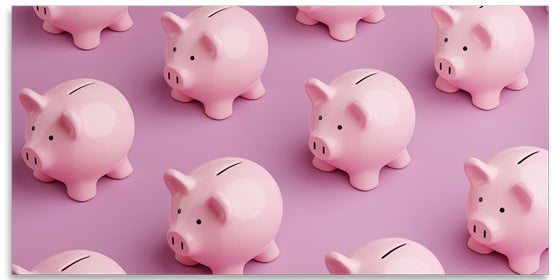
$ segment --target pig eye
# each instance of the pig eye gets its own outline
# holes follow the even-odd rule
[[[178,210],[177,208],[177,213],[180,214],[182,210],[179,208]]]
[[[468,50],[467,46],[463,46],[462,50],[463,48],[463,51],[467,51]]]
[[[177,48],[175,47],[173,47],[172,51],[175,52],[176,52]]]
[[[202,220],[201,219],[197,219],[196,222],[199,226],[202,222]]]
[[[339,124],[337,127],[338,130],[342,130],[343,126],[342,128],[342,125]]]
[[[502,207],[498,210],[502,213],[506,212],[505,211],[505,208]]]
[[[55,140],[54,139],[54,136],[52,135],[51,135],[47,138],[51,141]]]
[[[446,36],[444,39],[445,44],[446,43],[448,42],[448,38]]]
[[[321,120],[323,119],[322,115],[319,115],[318,119]]]
[[[33,131],[35,131],[35,126],[32,126],[31,129]]]
[[[193,61],[195,60],[195,57],[194,56],[190,56],[190,60]]]
[[[478,201],[481,202],[483,201],[483,197],[479,197]]]

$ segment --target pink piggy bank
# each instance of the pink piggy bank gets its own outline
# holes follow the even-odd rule
[[[170,227],[167,236],[168,245],[174,251],[176,260],[185,265],[191,266],[200,263],[209,267],[214,274],[242,274],[246,263],[252,259],[261,262],[272,262],[279,254],[279,250],[274,239],[282,220],[282,197],[276,181],[263,167],[247,159],[229,157],[212,160],[200,166],[187,175],[172,169],[165,171],[164,181],[172,196],[172,203],[169,218]]]
[[[102,30],[107,27],[115,31],[125,31],[132,27],[133,23],[128,12],[128,7],[124,6],[35,6],[33,9],[36,15],[43,20],[43,29],[48,32],[54,34],[58,34],[66,31],[72,35],[76,47],[87,50],[97,47],[100,43],[100,37]]]
[[[385,15],[383,8],[375,6],[298,6],[298,11],[296,16],[296,20],[301,23],[307,25],[314,25],[321,22],[328,26],[330,35],[335,39],[341,41],[347,41],[355,37],[356,33],[356,25],[361,20],[371,23],[377,23],[384,19]]]
[[[541,148],[524,146],[507,149],[497,154],[487,162],[474,158],[469,158],[465,163],[464,168],[471,185],[467,201],[468,231],[470,235],[467,246],[474,251],[483,254],[487,254],[496,251],[507,256],[510,268],[517,273],[526,274],[534,274],[540,267],[540,256],[544,250],[548,248],[548,151]]]
[[[100,253],[86,250],[72,250],[59,253],[52,256],[41,262],[30,271],[16,265],[12,265],[12,274],[126,274],[124,270],[112,259]]]
[[[48,182],[59,180],[66,184],[68,196],[77,201],[85,201],[95,197],[98,178],[106,175],[115,179],[126,178],[133,170],[127,156],[134,136],[134,118],[131,108],[124,96],[115,88],[104,82],[91,79],[77,79],[65,82],[49,90],[43,95],[26,88],[21,91],[19,99],[28,116],[25,128],[25,143],[22,150],[22,157],[27,166],[33,170],[33,175],[41,181]]]
[[[396,78],[389,74],[379,70],[371,69],[358,69],[342,74],[328,85],[316,79],[312,78],[307,81],[305,87],[312,104],[312,108],[309,121],[309,127],[310,135],[308,145],[314,156],[313,165],[317,168],[324,171],[332,171],[338,168],[348,173],[351,185],[357,189],[365,191],[373,189],[377,186],[380,169],[386,165],[392,168],[402,168],[408,165],[411,160],[407,148],[415,126],[415,109],[413,101],[406,87]]]
[[[264,29],[257,19],[249,12],[239,7],[224,7],[210,6],[196,9],[183,18],[166,11],[161,17],[161,22],[167,34],[166,65],[163,72],[165,80],[172,89],[171,96],[179,102],[191,102],[194,98],[203,104],[206,115],[214,119],[220,120],[231,116],[232,112],[233,101],[239,96],[248,99],[257,99],[264,95],[265,90],[261,80],[261,75],[266,65],[268,54],[268,43]]]
[[[417,242],[401,238],[383,238],[371,242],[357,249],[349,258],[337,252],[332,252],[327,255],[325,259],[326,266],[331,274],[445,274],[444,269],[434,254],[429,250]]]
[[[435,37],[434,46],[435,67],[438,77],[435,84],[437,88],[445,92],[451,93],[462,89],[470,94],[474,105],[479,108],[486,110],[494,109],[499,105],[501,92],[504,87],[514,90],[520,90],[529,85],[525,70],[531,59],[534,46],[534,35],[532,25],[528,17],[519,6],[468,6],[452,8],[445,6],[432,8],[432,14],[437,26],[437,33]]]

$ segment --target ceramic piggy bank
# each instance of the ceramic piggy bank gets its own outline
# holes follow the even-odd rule
[[[307,25],[314,25],[321,22],[328,26],[330,35],[335,39],[341,41],[346,41],[355,37],[356,33],[356,25],[361,20],[371,23],[377,23],[384,19],[385,15],[382,7],[372,6],[298,6],[298,11],[296,16],[296,20],[301,23]]]
[[[82,49],[87,50],[97,47],[100,43],[100,35],[103,29],[108,28],[115,31],[125,31],[132,27],[133,23],[128,12],[128,7],[124,6],[34,6],[33,9],[36,15],[43,20],[43,29],[47,32],[54,34],[58,34],[65,31],[71,34],[73,38],[75,46]]]
[[[275,239],[282,217],[282,197],[278,186],[273,177],[261,166],[246,159],[229,157],[216,159],[203,164],[187,175],[172,169],[165,171],[164,181],[172,197],[172,202],[169,220],[170,226],[167,236],[168,245],[174,251],[176,260],[185,265],[193,265],[200,263],[209,267],[214,274],[242,274],[246,263],[252,259],[261,262],[270,262],[280,254]]]
[[[338,168],[348,173],[351,185],[360,190],[371,190],[377,186],[380,169],[386,165],[393,168],[402,168],[409,164],[410,158],[407,148],[415,126],[415,109],[413,101],[406,87],[396,78],[389,74],[379,70],[371,69],[358,69],[342,74],[328,85],[314,78],[309,79],[306,83],[305,87],[312,104],[309,125],[310,136],[308,142],[309,148],[314,155],[313,164],[316,168],[325,171],[332,171]]]
[[[26,88],[19,93],[19,100],[28,115],[25,130],[25,143],[21,151],[24,162],[33,170],[33,175],[41,181],[48,182],[56,180],[62,181],[66,186],[68,195],[74,200],[85,201],[95,197],[98,178],[106,175],[115,179],[123,179],[133,172],[127,156],[132,143],[135,128],[132,110],[124,96],[115,88],[104,82],[91,79],[77,79],[65,82],[51,89],[42,95]]]
[[[41,262],[30,271],[16,265],[12,265],[12,274],[126,274],[124,270],[112,259],[100,253],[86,250],[72,250],[59,253],[52,256]]]
[[[325,259],[326,266],[331,274],[445,274],[444,269],[434,254],[429,250],[420,244],[410,240],[399,238],[385,238],[373,241],[356,250],[351,257],[347,257],[337,252],[332,252],[327,255]]]
[[[261,80],[261,75],[265,67],[268,56],[268,44],[265,32],[258,20],[250,12],[238,7],[224,7],[210,6],[196,9],[183,18],[166,11],[161,17],[161,22],[168,38],[166,49],[166,65],[163,72],[164,79],[172,89],[171,96],[179,102],[191,102],[194,98],[203,104],[206,115],[216,120],[225,119],[231,115],[233,102],[238,96],[248,99],[257,99],[264,95],[265,90]]]
[[[443,6],[432,8],[432,14],[437,26],[437,31],[434,43],[435,68],[438,75],[436,82],[436,87],[445,92],[451,93],[462,89],[470,94],[474,105],[479,108],[486,110],[494,109],[499,105],[501,92],[504,87],[514,90],[520,90],[529,85],[525,70],[531,59],[534,46],[534,35],[532,25],[528,17],[519,6],[468,6],[453,8]]]
[[[467,201],[468,231],[470,235],[468,245],[473,251],[483,254],[488,254],[494,251],[504,254],[508,258],[510,268],[517,273],[526,274],[534,273],[539,269],[541,253],[548,248],[548,151],[541,148],[524,146],[507,149],[499,153],[486,162],[470,157],[465,163],[464,168],[471,185]]]

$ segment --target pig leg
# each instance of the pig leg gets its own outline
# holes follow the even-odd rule
[[[526,255],[513,257],[508,256],[509,265],[512,270],[519,274],[532,274],[538,271],[540,264],[540,258],[541,252],[531,253]]]
[[[244,270],[244,264],[240,264],[242,265],[234,265],[227,267],[211,268],[213,274],[243,274]]]
[[[494,109],[499,106],[500,100],[500,90],[496,90],[498,91],[490,91],[471,94],[472,101],[473,105],[474,105],[479,108],[485,110],[490,110]]]
[[[261,80],[259,79],[244,93],[240,95],[241,97],[252,100],[257,99],[263,96],[265,92],[265,89],[263,85]]]
[[[262,253],[254,258],[252,258],[256,261],[266,263],[270,262],[274,260],[278,257],[279,253],[279,249],[275,241],[273,240],[266,248],[263,253]]]
[[[40,171],[36,170],[33,172],[34,177],[40,181],[45,182],[51,182],[55,181],[55,179],[51,177]]]
[[[133,24],[133,22],[128,12],[126,12],[118,21],[113,24],[108,26],[111,30],[118,31],[118,32],[125,31],[131,28]]]
[[[366,191],[372,190],[374,188],[378,185],[379,175],[379,169],[374,170],[369,170],[349,173],[350,178],[350,182],[352,186],[359,190]]]
[[[317,169],[328,172],[334,171],[336,168],[336,167],[328,163],[327,162],[316,157],[314,157],[312,163]]]
[[[61,29],[56,27],[49,22],[48,21],[44,21],[42,27],[46,32],[53,34],[59,34],[63,32],[65,31]]]
[[[73,199],[81,202],[86,201],[91,199],[96,196],[97,179],[92,179],[74,183],[66,183],[67,191],[68,196]]]
[[[206,115],[213,119],[220,120],[230,117],[232,114],[233,109],[232,108],[233,104],[233,100],[219,100],[217,101],[216,101],[204,104],[204,107]]]
[[[411,161],[411,159],[407,149],[404,149],[397,157],[396,159],[392,161],[387,164],[388,167],[398,169],[406,167]]]
[[[187,256],[182,256],[175,254],[175,259],[180,263],[187,266],[193,266],[198,264],[198,262],[197,262],[191,258]]]
[[[96,47],[100,44],[100,31],[98,30],[93,30],[91,31],[84,31],[86,32],[76,34],[72,34],[74,43],[77,47],[86,50],[92,49]]]
[[[193,98],[190,97],[183,93],[179,90],[175,89],[172,89],[171,94],[172,97],[176,100],[180,102],[184,102],[185,103],[193,101]]]
[[[435,86],[440,90],[447,93],[453,93],[458,91],[459,89],[459,88],[454,86],[446,80],[444,79],[440,76],[438,76],[435,83]]]
[[[347,22],[349,23],[344,23],[331,26],[329,26],[329,32],[332,37],[338,40],[343,41],[347,41],[355,37],[356,33],[356,23],[354,22]]]
[[[508,89],[515,90],[520,90],[528,86],[528,79],[526,74],[524,71],[515,81],[506,86]]]
[[[381,21],[385,18],[385,14],[383,9],[382,7],[378,7],[369,15],[361,19],[363,20],[363,21],[371,23],[376,23]]]
[[[467,241],[467,246],[472,250],[480,254],[489,254],[495,251],[486,246],[482,244],[481,244],[471,237],[469,235],[468,243]]]
[[[303,12],[298,10],[297,14],[296,15],[296,20],[301,23],[305,25],[314,25],[318,23],[318,21],[310,17]]]
[[[133,172],[133,168],[128,159],[128,157],[127,157],[122,160],[117,165],[113,170],[106,174],[107,176],[112,178],[115,179],[123,179],[127,177]]]

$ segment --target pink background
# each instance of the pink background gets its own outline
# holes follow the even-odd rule
[[[29,269],[48,256],[67,249],[87,249],[101,252],[115,259],[129,274],[177,274],[210,273],[205,266],[186,267],[176,262],[165,240],[170,197],[162,181],[163,170],[172,167],[186,172],[206,161],[223,156],[240,156],[256,161],[268,169],[280,185],[284,200],[284,217],[277,239],[281,252],[277,260],[269,264],[249,263],[244,272],[252,274],[308,273],[315,274],[328,273],[323,260],[328,251],[335,250],[347,254],[368,241],[385,237],[404,237],[423,243],[437,256],[448,273],[511,273],[504,256],[497,253],[485,256],[470,251],[466,245],[467,236],[465,209],[468,186],[463,170],[463,161],[470,156],[487,159],[502,149],[520,145],[548,146],[548,15],[543,7],[524,7],[534,26],[536,40],[534,56],[527,70],[530,85],[520,93],[504,90],[499,108],[487,112],[474,108],[465,92],[445,95],[433,86],[436,74],[433,68],[432,43],[435,30],[429,7],[386,7],[386,20],[378,24],[359,23],[356,38],[348,42],[338,42],[329,37],[325,26],[304,26],[295,21],[296,7],[247,7],[262,23],[267,33],[270,47],[268,64],[262,79],[267,90],[266,96],[258,101],[236,100],[232,117],[224,121],[215,121],[205,117],[200,103],[183,104],[173,100],[162,76],[165,38],[159,20],[160,13],[167,10],[184,15],[193,7],[130,7],[130,13],[136,25],[125,33],[103,31],[101,46],[91,51],[82,51],[73,46],[70,35],[51,35],[41,30],[41,22],[28,7],[13,7],[12,72],[12,147],[13,181],[12,262]],[[61,183],[41,183],[34,178],[19,156],[24,141],[23,124],[26,117],[16,98],[20,89],[27,86],[41,93],[66,80],[83,77],[99,79],[116,86],[128,99],[136,116],[136,137],[129,155],[135,171],[131,177],[121,181],[104,178],[99,181],[97,198],[85,203],[78,203],[68,198]],[[341,171],[326,173],[313,168],[307,145],[307,120],[310,104],[302,87],[309,76],[328,81],[349,70],[363,67],[377,68],[393,74],[409,88],[416,105],[417,125],[409,148],[413,163],[403,170],[382,169],[379,188],[369,192],[360,192],[349,186],[347,176]],[[548,250],[541,256],[541,268],[537,273],[548,273]]]

